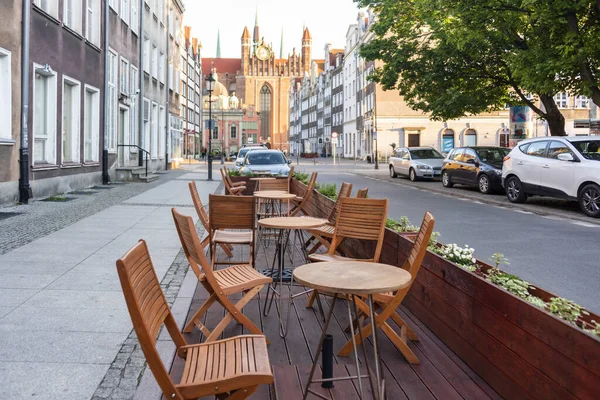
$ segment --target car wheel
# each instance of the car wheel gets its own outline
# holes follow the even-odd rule
[[[412,167],[409,172],[409,180],[413,182],[417,180],[417,178],[415,170]]]
[[[396,173],[394,168],[391,164],[389,168],[390,176],[391,178],[395,178],[397,177],[397,173]]]
[[[581,210],[587,215],[591,217],[600,217],[600,186],[593,184],[587,184],[581,191],[578,198]]]
[[[444,187],[448,188],[452,188],[454,184],[453,183],[447,171],[443,171],[442,174],[442,183]]]
[[[489,177],[485,174],[481,174],[478,179],[478,185],[480,192],[484,194],[488,194],[492,192],[491,188],[490,181]]]
[[[523,203],[527,199],[527,195],[524,191],[523,186],[519,179],[513,175],[507,180],[506,185],[506,191],[507,197],[511,202],[516,203]]]

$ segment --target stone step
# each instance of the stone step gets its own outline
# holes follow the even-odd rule
[[[141,174],[143,175],[138,175],[138,179],[141,181],[148,183],[155,181],[159,179],[159,175],[157,175],[152,173],[147,174],[149,175]]]

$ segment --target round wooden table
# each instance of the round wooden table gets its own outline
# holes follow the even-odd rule
[[[287,201],[286,215],[289,215],[290,205],[290,201],[296,197],[297,195],[283,191],[270,190],[268,191],[258,191],[254,192],[254,197],[260,200],[264,201],[264,214],[272,216],[282,216],[282,202]]]
[[[283,314],[281,293],[276,290],[278,285],[280,292],[283,288],[283,278],[285,270],[285,259],[284,255],[289,243],[290,234],[295,231],[297,239],[299,237],[301,248],[304,249],[303,243],[304,239],[301,232],[308,229],[314,229],[325,225],[329,220],[310,217],[288,217],[275,217],[259,219],[258,223],[261,227],[278,230],[279,232],[276,239],[276,249],[272,263],[270,276],[273,278],[276,263],[278,267],[279,279],[273,279],[273,282],[269,285],[263,311],[265,316],[267,316],[271,308],[275,296],[277,295],[279,299],[279,309],[280,309],[278,326],[281,337],[285,337],[287,333],[292,299],[298,295],[292,295],[291,289],[293,283],[293,279],[290,280],[289,288],[290,290],[290,301],[288,305],[288,309],[285,328],[281,324],[281,315]],[[306,261],[308,254],[304,254]],[[271,292],[271,299],[269,302],[269,295]]]
[[[377,332],[372,296],[376,294],[393,292],[407,287],[412,279],[410,273],[403,269],[389,265],[376,263],[355,261],[338,261],[307,264],[296,268],[293,272],[294,279],[305,286],[321,292],[333,295],[333,302],[328,313],[305,390],[303,399],[306,399],[309,392],[315,394],[310,388],[311,383],[353,379],[358,379],[360,396],[363,398],[362,377],[358,360],[358,352],[355,340],[354,325],[350,307],[350,301],[347,302],[348,316],[350,323],[357,373],[357,377],[342,377],[321,379],[313,382],[313,376],[318,360],[318,355],[321,351],[329,323],[332,316],[336,301],[341,296],[351,299],[355,310],[357,310],[355,295],[368,296],[374,351],[374,360],[377,386],[371,388],[375,398],[381,400],[385,399],[385,388],[379,360]],[[366,363],[366,351],[363,339],[361,344]],[[367,366],[367,375],[372,383],[371,369]],[[359,328],[359,333],[363,331]]]

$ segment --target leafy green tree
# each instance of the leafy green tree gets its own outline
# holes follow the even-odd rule
[[[411,107],[431,114],[432,119],[447,120],[500,109],[508,103],[526,105],[548,123],[552,135],[565,136],[565,121],[554,100],[554,94],[564,91],[588,96],[600,106],[600,92],[597,72],[600,65],[600,1],[566,0],[356,0],[360,6],[371,8],[377,14],[373,27],[374,39],[361,47],[361,55],[371,61],[380,61],[372,78],[387,90],[398,90]]]

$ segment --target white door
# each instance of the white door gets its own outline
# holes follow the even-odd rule
[[[548,141],[546,140],[530,143],[525,150],[525,154],[515,155],[515,159],[513,165],[514,170],[521,181],[525,185],[525,189],[529,192],[538,190],[541,184],[541,173],[542,167],[546,162],[545,154]]]
[[[411,157],[408,149],[403,149],[400,159],[399,172],[400,173],[404,175],[408,175],[409,173],[409,169]]]
[[[566,161],[562,161],[558,159],[558,155],[564,153],[569,153],[574,156],[573,152],[569,149],[567,145],[559,141],[554,140],[548,145],[547,156],[544,160],[541,171],[541,183],[542,189],[546,191],[550,195],[556,191],[561,192],[554,195],[566,195],[575,197],[577,195],[574,180],[574,174],[577,163]]]

